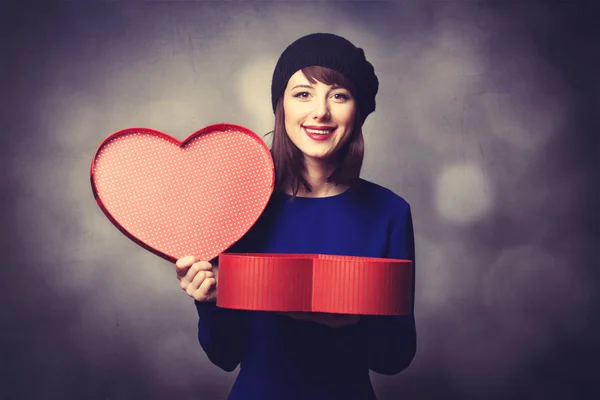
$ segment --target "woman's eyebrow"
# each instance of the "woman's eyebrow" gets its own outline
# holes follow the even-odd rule
[[[297,88],[307,88],[311,89],[313,87],[309,85],[301,84],[303,85],[297,85],[292,88],[292,90],[296,89]]]

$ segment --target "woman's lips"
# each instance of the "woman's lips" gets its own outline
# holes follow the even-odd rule
[[[324,127],[303,127],[304,132],[312,139],[318,141],[322,141],[326,140],[331,137],[336,128]]]

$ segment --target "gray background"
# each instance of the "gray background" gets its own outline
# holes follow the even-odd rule
[[[161,130],[179,139],[210,123],[227,122],[243,125],[262,135],[271,129],[270,78],[275,61],[285,46],[301,35],[321,30],[341,34],[365,50],[382,82],[375,113],[365,122],[366,152],[363,177],[388,187],[411,202],[414,214],[418,260],[416,310],[419,338],[417,355],[409,369],[394,377],[372,375],[379,399],[538,399],[593,398],[599,391],[590,382],[598,376],[597,339],[598,215],[597,178],[600,47],[597,10],[587,2],[515,1],[406,1],[127,1],[1,2],[0,195],[2,224],[0,397],[8,399],[224,399],[235,377],[211,365],[195,339],[197,317],[192,302],[179,289],[173,266],[135,245],[112,226],[94,202],[89,182],[89,166],[96,148],[106,136],[125,127],[140,126]]]

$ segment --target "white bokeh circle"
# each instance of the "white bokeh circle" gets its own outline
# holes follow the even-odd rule
[[[435,208],[439,215],[449,222],[458,223],[469,223],[482,218],[490,212],[493,203],[491,183],[484,173],[481,167],[474,163],[460,163],[444,166],[437,178],[435,184]]]

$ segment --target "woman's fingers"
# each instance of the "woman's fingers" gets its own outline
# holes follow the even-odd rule
[[[207,261],[197,261],[196,257],[192,256],[186,256],[176,260],[176,269],[177,277],[180,282],[180,287],[191,297],[198,301],[210,301],[216,299],[216,289],[217,267],[213,267],[211,263]]]
[[[193,298],[198,301],[209,301],[213,300],[215,289],[216,280],[212,277],[204,279],[197,290],[192,293]]]
[[[192,267],[197,269],[200,271],[208,271],[212,270],[213,267],[211,263],[207,261],[198,261],[193,264]]]
[[[199,301],[206,301],[214,297],[212,291],[212,287],[216,282],[216,267],[214,270],[211,264],[206,261],[201,261],[190,264],[193,259],[178,259],[178,271],[186,271],[184,275],[180,278],[180,286],[187,294],[189,296]]]
[[[212,266],[209,262],[205,261],[198,261],[200,262],[195,262],[189,269],[184,279],[191,283],[199,271],[210,271],[212,270]]]
[[[176,272],[178,280],[182,280],[184,278],[188,271],[191,266],[196,262],[196,258],[193,256],[186,256],[182,257],[176,261]]]
[[[192,256],[185,256],[177,260],[175,266],[177,273],[177,278],[180,282],[181,289],[185,290],[189,296],[194,297],[193,293],[197,291],[200,287],[205,278],[214,278],[213,268],[210,262],[206,261],[196,261],[196,257]]]
[[[211,271],[212,267],[210,263],[206,261],[201,261],[195,263],[191,266],[182,280],[182,284],[186,284],[186,287],[191,284],[198,274],[200,272]]]
[[[211,271],[205,271],[201,270],[200,272],[199,270],[189,286],[191,290],[190,294],[199,289],[201,285],[206,278],[210,278],[214,277],[214,273]]]
[[[201,261],[193,263],[188,269],[186,273],[181,279],[182,287],[185,288],[190,284],[191,284],[194,279],[199,271],[209,271],[212,269],[212,265],[206,261]]]

